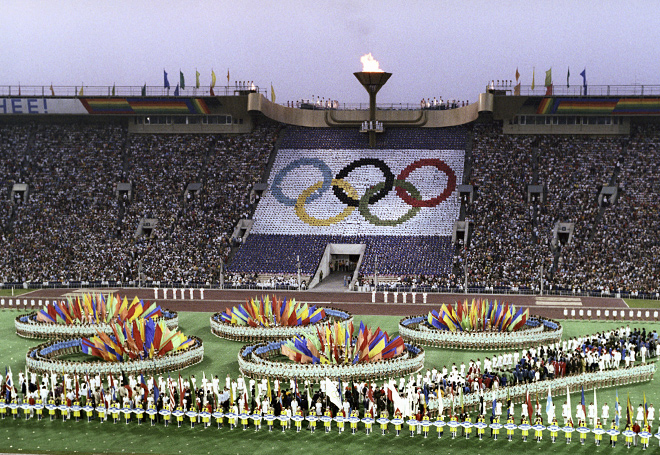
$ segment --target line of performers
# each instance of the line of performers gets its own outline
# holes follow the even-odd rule
[[[641,427],[631,422],[625,424],[624,431],[619,431],[614,419],[606,430],[598,418],[591,429],[581,419],[575,427],[571,419],[562,428],[555,417],[550,424],[545,426],[540,415],[531,423],[525,415],[517,426],[512,416],[502,425],[498,416],[492,416],[488,425],[485,415],[479,415],[474,423],[470,414],[452,414],[447,421],[446,416],[440,415],[433,421],[426,413],[422,416],[405,418],[398,409],[391,419],[385,410],[378,416],[373,416],[373,408],[366,410],[362,416],[355,408],[347,413],[341,408],[334,417],[329,407],[322,414],[313,409],[305,416],[299,407],[292,415],[290,410],[277,416],[272,407],[263,412],[250,413],[247,409],[240,410],[237,404],[232,404],[224,413],[222,406],[214,410],[211,403],[199,409],[186,409],[181,403],[173,408],[166,402],[159,411],[152,402],[138,403],[132,408],[127,400],[122,404],[115,402],[95,407],[76,400],[69,405],[64,403],[58,404],[51,397],[45,405],[40,399],[29,402],[22,402],[15,398],[9,403],[0,400],[0,418],[51,420],[59,419],[91,422],[96,419],[100,422],[149,424],[153,426],[160,424],[181,426],[185,425],[211,427],[260,431],[309,431],[313,434],[319,426],[326,433],[330,433],[334,426],[341,435],[348,429],[352,435],[364,430],[368,436],[376,425],[384,437],[393,428],[395,436],[400,436],[405,426],[411,438],[418,434],[426,438],[434,431],[439,439],[444,437],[446,427],[451,438],[463,437],[469,440],[473,435],[482,441],[488,429],[490,439],[498,440],[501,433],[506,435],[506,441],[514,441],[516,430],[523,442],[527,442],[532,431],[535,442],[540,443],[549,431],[551,443],[557,442],[559,433],[564,433],[565,444],[572,444],[573,433],[577,432],[580,444],[584,445],[591,433],[595,445],[600,447],[604,436],[608,437],[610,446],[615,448],[621,433],[627,448],[640,445],[644,451],[649,447],[651,436],[660,440],[660,430],[654,436],[650,424],[646,423]]]

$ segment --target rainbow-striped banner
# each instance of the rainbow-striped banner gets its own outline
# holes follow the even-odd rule
[[[231,309],[227,308],[225,312],[220,314],[220,321],[241,326],[263,327],[284,326],[305,326],[318,323],[326,317],[325,310],[312,305],[296,302],[295,298],[291,299],[279,299],[274,294],[272,299],[268,296],[256,297],[239,306],[235,306]]]
[[[134,98],[81,98],[81,102],[89,114],[152,114],[156,115],[161,114],[209,114],[210,110],[205,100],[200,98],[145,97],[138,97]]]
[[[558,114],[577,115],[587,114],[588,115],[660,115],[660,98],[570,98],[546,97],[541,100],[537,108],[536,113],[542,115]]]
[[[296,363],[327,364],[352,364],[376,362],[380,360],[392,358],[403,353],[405,348],[403,339],[399,336],[391,337],[379,328],[371,330],[361,322],[357,337],[353,338],[354,330],[352,322],[346,328],[337,322],[321,328],[317,327],[315,331],[307,331],[285,342],[281,348],[281,353]]]
[[[82,351],[86,354],[101,358],[105,361],[116,362],[139,359],[150,359],[163,356],[170,352],[181,351],[192,345],[195,341],[187,337],[179,331],[169,330],[164,321],[156,322],[151,319],[140,319],[130,322],[126,321],[122,324],[112,323],[112,334],[108,334],[98,331],[96,336],[89,338],[82,338],[81,343]]]
[[[162,316],[162,308],[154,302],[150,303],[134,297],[130,304],[125,295],[123,300],[117,295],[109,294],[106,299],[103,295],[88,293],[74,299],[70,297],[65,301],[54,302],[38,312],[36,318],[38,322],[69,325],[81,323],[94,324],[115,322],[134,321],[138,319],[154,319]]]
[[[529,316],[529,309],[516,309],[515,305],[499,303],[497,300],[473,299],[470,305],[466,299],[462,302],[457,302],[455,306],[443,304],[439,311],[433,310],[428,313],[426,322],[430,326],[440,330],[459,331],[487,331],[510,332],[518,330],[525,324]]]

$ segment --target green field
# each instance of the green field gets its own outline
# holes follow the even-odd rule
[[[7,297],[18,296],[32,291],[35,289],[24,289],[20,288],[22,289],[0,289],[0,297]]]
[[[623,299],[630,308],[643,308],[656,309],[660,309],[660,301],[656,300],[636,299]]]
[[[390,453],[427,454],[432,450],[461,455],[499,452],[501,450],[570,454],[585,454],[589,452],[628,452],[621,442],[613,451],[605,442],[600,448],[594,447],[592,435],[586,446],[580,446],[576,436],[572,445],[567,446],[561,436],[557,444],[551,444],[547,433],[542,443],[516,441],[509,443],[501,437],[497,442],[487,439],[483,441],[458,439],[452,441],[448,437],[423,439],[421,435],[395,437],[392,433],[382,437],[377,429],[369,437],[362,432],[352,436],[349,431],[339,436],[335,430],[327,435],[318,430],[315,434],[287,432],[260,432],[196,427],[171,428],[145,426],[92,422],[73,422],[0,419],[0,452],[19,453],[149,453],[176,454],[313,454],[325,452],[336,454],[386,454]],[[228,374],[237,375],[236,356],[241,344],[220,339],[212,335],[209,328],[209,313],[179,313],[180,327],[187,334],[195,334],[204,340],[205,358],[202,363],[184,371],[184,375],[194,374],[199,377],[204,370],[207,376],[218,374],[221,378]],[[19,370],[23,368],[25,351],[40,341],[22,339],[14,334],[13,321],[18,312],[0,311],[0,328],[5,334],[3,347],[0,351],[0,365],[11,366],[16,381]],[[481,352],[426,349],[426,367],[456,364],[490,354]],[[660,388],[655,380],[649,383],[635,385],[619,390],[620,402],[624,403],[629,392],[634,408],[642,401],[642,392],[646,393],[648,402],[660,407]],[[613,322],[565,321],[565,338],[619,326]],[[372,326],[379,326],[391,334],[396,333],[400,317],[370,316],[356,316],[356,325],[362,320]],[[613,414],[615,389],[598,390],[598,405],[608,401]],[[660,330],[660,324],[644,324],[634,323],[630,326]],[[554,400],[559,415],[565,397],[555,395]],[[574,408],[579,401],[579,393],[571,397]],[[593,391],[585,392],[587,403],[593,399]],[[544,406],[546,397],[538,397]],[[657,443],[654,439],[651,446],[655,449]]]

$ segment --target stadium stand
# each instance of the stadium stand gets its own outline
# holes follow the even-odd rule
[[[469,288],[474,291],[537,291],[542,264],[545,290],[597,295],[658,293],[656,258],[660,249],[660,185],[657,181],[660,144],[660,127],[640,121],[633,122],[630,136],[536,135],[506,135],[497,122],[486,121],[469,126],[442,129],[420,128],[388,128],[379,136],[377,149],[367,149],[367,138],[355,128],[312,128],[271,126],[261,126],[245,135],[129,134],[125,123],[105,122],[26,121],[0,124],[0,249],[0,283],[60,284],[134,282],[142,270],[144,283],[218,283],[221,264],[229,263],[227,285],[239,287],[264,282],[267,287],[292,286],[299,254],[302,274],[313,275],[328,243],[367,245],[359,272],[360,285],[371,285],[376,260],[383,290],[392,287],[431,291],[463,291],[465,251],[462,244],[451,245],[452,223],[461,216],[475,224],[467,254]],[[384,180],[381,160],[396,177],[407,165],[438,156],[455,172],[456,184],[469,183],[478,188],[476,201],[462,204],[455,192],[437,209],[425,206],[405,217],[411,207],[402,203],[396,188],[365,208],[351,208],[345,219],[326,227],[319,220],[341,213],[348,206],[336,196],[349,188],[308,189],[314,182],[335,178],[343,167],[359,161],[344,176],[359,197],[369,190],[374,198],[380,191],[373,187]],[[447,173],[429,173],[425,164],[406,177],[426,200],[448,181]],[[239,220],[253,217],[254,225],[246,243],[232,253],[232,234]],[[571,244],[557,242],[552,233],[557,222],[573,223],[575,228]],[[134,236],[141,219],[151,217],[160,220],[152,238]],[[603,186],[620,187],[619,197],[614,204],[598,206],[598,193]],[[526,186],[532,184],[547,187],[546,201],[527,202]],[[118,201],[115,192],[117,182],[133,183],[134,199]],[[29,184],[29,200],[12,200],[11,193],[14,183]],[[250,190],[266,177],[269,160],[273,158],[268,189],[261,198]],[[185,197],[185,190],[190,183],[202,184],[200,195]],[[307,200],[300,215],[294,208],[305,189]],[[399,225],[378,225],[378,220],[390,220],[403,217]],[[302,160],[290,175],[283,170],[295,160]],[[273,182],[279,174],[280,193],[273,197]],[[410,187],[399,189],[412,200]]]
[[[464,151],[468,132],[462,128],[418,130],[391,128],[380,136],[376,150],[367,149],[367,138],[353,129],[316,129],[288,128],[283,136],[269,179],[269,190],[261,200],[255,212],[254,225],[245,245],[240,248],[229,267],[229,271],[256,274],[292,274],[297,272],[296,256],[300,255],[302,274],[314,275],[327,243],[349,244],[362,243],[367,246],[359,273],[372,274],[376,255],[380,274],[394,276],[402,274],[424,274],[445,275],[450,271],[452,256],[450,238],[454,223],[458,216],[459,204],[454,185],[462,179]],[[444,201],[415,208],[401,202],[396,192],[381,191],[389,173],[393,180],[408,167],[411,175],[401,178],[411,182],[422,200],[430,201],[443,192],[439,188],[450,188]],[[325,192],[321,184],[324,180],[329,184],[332,178],[345,180],[349,185],[340,189],[350,192],[354,187],[356,200],[368,191],[372,192],[368,211],[355,210],[337,196],[342,194],[337,187]],[[303,213],[299,213],[298,198],[307,191],[307,199]],[[440,159],[450,168],[447,172],[434,167]],[[309,190],[318,181],[319,190]],[[330,216],[333,222],[325,222]]]
[[[217,266],[229,253],[229,233],[240,217],[247,215],[250,209],[248,198],[249,190],[260,178],[274,145],[277,128],[257,128],[251,135],[229,138],[184,135],[128,136],[124,126],[62,123],[31,125],[27,127],[4,127],[2,134],[9,141],[3,142],[2,165],[8,170],[3,183],[8,186],[19,177],[12,177],[13,171],[31,187],[29,202],[15,206],[14,227],[2,237],[2,250],[6,252],[0,259],[0,281],[4,283],[35,283],[89,282],[95,284],[137,280],[141,266],[145,281],[169,281],[205,283],[217,277]],[[164,221],[152,239],[135,238],[134,233],[141,218],[148,215]],[[184,205],[184,185],[199,179],[208,186],[203,200]],[[134,181],[135,199],[118,204],[114,189],[117,181]],[[16,160],[18,150],[24,154],[24,161]],[[10,147],[11,143],[19,143],[22,148]],[[8,202],[6,193],[1,200]],[[30,128],[34,131],[28,140]]]

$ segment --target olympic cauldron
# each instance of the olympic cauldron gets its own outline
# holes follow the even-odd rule
[[[378,62],[374,60],[371,54],[362,57],[363,68],[363,72],[355,72],[354,75],[366,90],[369,94],[370,105],[369,110],[369,121],[376,121],[376,96],[378,92],[390,78],[392,74],[382,71],[379,67]],[[371,130],[369,133],[369,144],[371,148],[375,147],[375,131]]]

